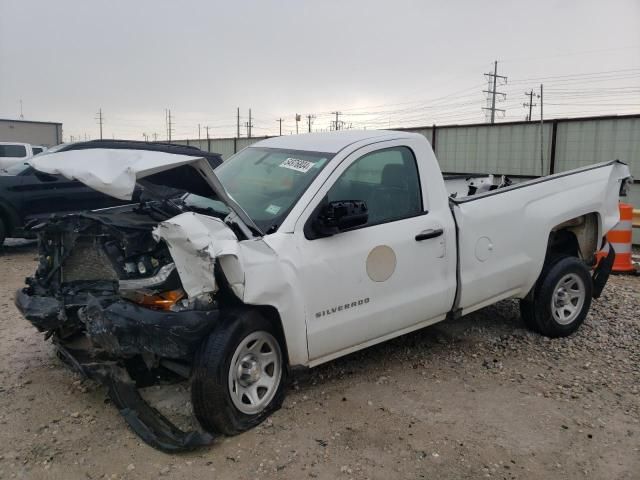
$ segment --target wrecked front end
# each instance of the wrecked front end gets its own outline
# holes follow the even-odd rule
[[[175,452],[212,443],[213,436],[199,431],[181,431],[142,399],[136,388],[189,377],[195,352],[217,323],[220,314],[218,303],[213,291],[190,296],[186,293],[166,243],[153,237],[153,229],[161,222],[172,216],[157,210],[146,210],[138,206],[120,208],[117,213],[95,212],[53,218],[39,230],[39,263],[35,276],[26,279],[27,286],[16,293],[16,305],[26,318],[55,344],[62,359],[86,376],[102,383],[108,388],[109,395],[129,425],[144,441],[161,450]]]

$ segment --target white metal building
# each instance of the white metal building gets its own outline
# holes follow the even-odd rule
[[[49,147],[62,143],[62,123],[21,120],[0,119],[0,141],[7,142],[18,142],[27,143]]]

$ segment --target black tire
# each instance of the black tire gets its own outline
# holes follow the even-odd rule
[[[235,435],[255,427],[281,407],[285,394],[285,388],[287,377],[287,370],[285,351],[283,343],[272,323],[255,310],[245,309],[224,312],[224,319],[219,327],[215,329],[205,341],[195,357],[192,379],[191,393],[193,406],[196,417],[204,429],[213,433],[221,433],[227,435]],[[276,341],[280,355],[280,372],[279,381],[269,394],[273,398],[256,413],[244,413],[233,403],[239,401],[237,396],[232,400],[230,373],[232,360],[237,350],[242,348],[242,343],[252,335],[269,336]],[[235,361],[234,372],[239,369],[239,361]],[[260,375],[265,375],[267,371],[262,371]],[[266,392],[261,399],[265,400]]]
[[[589,270],[584,263],[577,258],[568,256],[555,258],[545,266],[536,284],[532,300],[521,300],[520,307],[522,317],[526,325],[532,330],[552,338],[568,336],[577,330],[584,321],[589,310],[592,298],[593,285]],[[561,288],[561,283],[577,288],[571,292],[580,292],[577,298],[567,299],[566,310],[563,303],[552,303],[559,297],[566,298],[566,289]],[[561,317],[566,314],[566,318]]]
[[[0,218],[0,247],[1,249],[4,244],[5,239],[6,237],[6,228],[4,222],[2,218]]]
[[[539,333],[534,311],[534,302],[532,301],[524,299],[520,301],[520,311],[521,317],[525,325],[529,330]]]

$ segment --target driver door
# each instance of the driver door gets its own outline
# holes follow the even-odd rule
[[[325,360],[442,319],[451,307],[455,293],[455,258],[444,253],[455,252],[453,221],[449,212],[428,212],[427,197],[420,184],[418,163],[411,148],[389,142],[385,149],[379,144],[361,150],[348,157],[338,166],[302,217],[307,227],[313,220],[313,210],[323,201],[364,200],[368,207],[368,220],[366,224],[323,238],[310,238],[301,231],[296,232],[299,251],[303,260],[299,270],[302,291],[307,308],[307,332],[310,363],[317,359]],[[420,236],[425,230],[441,234]]]

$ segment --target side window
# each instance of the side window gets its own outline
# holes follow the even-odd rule
[[[367,225],[371,225],[414,216],[422,212],[422,206],[420,186],[415,157],[410,149],[406,147],[394,147],[368,154],[360,158],[347,168],[331,188],[328,193],[328,201],[351,200],[364,200],[368,207],[369,216]]]

